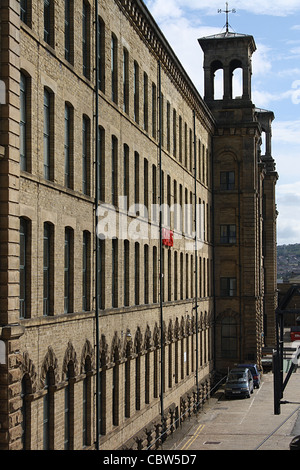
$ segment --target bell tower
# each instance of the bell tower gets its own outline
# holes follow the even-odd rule
[[[271,155],[261,155],[262,134],[267,131],[267,139],[271,136],[270,123],[273,118],[265,122],[270,115],[257,110],[251,97],[252,56],[256,49],[253,36],[229,31],[228,18],[228,4],[226,4],[226,31],[216,35],[202,38],[198,40],[204,54],[204,99],[215,118],[216,126],[213,138],[212,173],[213,185],[214,259],[215,319],[216,369],[224,372],[229,367],[242,362],[254,362],[261,366],[262,347],[275,345],[273,324],[275,317],[274,299],[276,292],[275,268],[276,250],[276,242],[269,236],[272,230],[276,233],[275,185],[276,181],[275,163]],[[239,68],[240,92],[235,96],[235,76]],[[265,262],[266,250],[271,259]],[[268,199],[268,211],[273,213],[267,214],[266,195]],[[270,245],[266,247],[267,240],[271,240]],[[268,140],[268,154],[271,147]]]
[[[227,31],[220,34],[199,39],[199,43],[204,53],[204,98],[206,102],[212,110],[218,113],[218,109],[226,107],[237,108],[243,107],[247,108],[251,107],[251,87],[252,65],[252,55],[256,49],[254,38],[251,36]],[[242,84],[241,88],[242,94],[236,98],[233,93],[233,86],[234,72],[240,68]],[[215,99],[216,92],[215,73],[220,70],[223,72],[222,95],[222,99]]]

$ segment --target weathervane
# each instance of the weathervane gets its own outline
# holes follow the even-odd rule
[[[224,12],[222,9],[218,9],[218,13],[226,13],[226,33],[230,32],[229,31],[229,24],[228,20],[229,16],[229,13],[236,13],[236,9],[229,10],[228,7],[228,2],[226,2],[226,9]]]

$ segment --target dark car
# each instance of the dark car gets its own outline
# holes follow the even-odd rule
[[[240,368],[247,368],[251,371],[253,378],[254,384],[254,388],[259,388],[261,383],[261,374],[256,364],[238,364],[237,367]]]
[[[237,368],[231,370],[228,375],[225,386],[225,396],[226,398],[239,396],[246,397],[250,398],[250,394],[252,394],[254,387],[253,382],[253,378],[252,374],[248,368]]]

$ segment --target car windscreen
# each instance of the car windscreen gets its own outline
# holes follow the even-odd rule
[[[243,372],[233,372],[235,373],[230,373],[228,377],[228,382],[242,382],[246,381],[246,374]]]

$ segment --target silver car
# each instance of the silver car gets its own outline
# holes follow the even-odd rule
[[[228,375],[225,386],[225,397],[227,398],[231,397],[240,396],[250,398],[250,396],[253,392],[254,388],[253,377],[250,370],[248,368],[242,369],[244,368],[237,368],[231,370]]]

